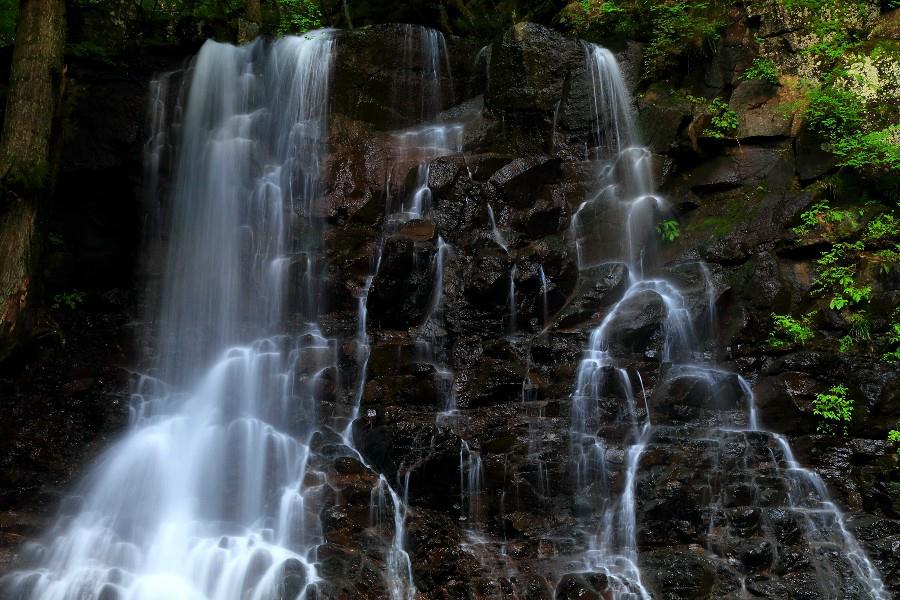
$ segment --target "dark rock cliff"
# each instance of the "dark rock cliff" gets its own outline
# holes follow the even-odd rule
[[[392,479],[409,471],[408,548],[423,598],[604,598],[605,584],[597,575],[567,575],[555,587],[541,575],[552,562],[561,573],[581,542],[567,534],[580,510],[572,501],[568,459],[570,399],[578,362],[590,331],[624,294],[623,272],[607,265],[580,271],[566,232],[593,179],[588,148],[596,145],[582,43],[540,25],[520,22],[483,49],[471,39],[448,37],[451,61],[443,116],[468,115],[464,152],[443,157],[429,165],[434,218],[385,229],[386,205],[406,192],[415,165],[390,162],[391,130],[415,121],[395,100],[397,83],[414,75],[398,71],[397,25],[381,25],[340,33],[333,81],[327,204],[328,334],[351,341],[356,333],[359,294],[381,241],[384,248],[367,304],[371,351],[354,438],[369,463]],[[720,339],[708,350],[751,384],[764,428],[787,435],[801,463],[818,471],[891,591],[900,592],[900,514],[897,453],[883,439],[900,418],[897,371],[874,353],[837,354],[830,346],[775,350],[767,342],[772,313],[799,306],[812,285],[816,247],[791,231],[805,209],[834,191],[814,184],[832,168],[796,113],[777,110],[790,93],[786,87],[738,78],[752,57],[745,43],[761,17],[748,13],[731,25],[717,52],[690,75],[727,97],[740,122],[730,141],[703,136],[705,115],[667,86],[641,82],[641,48],[630,44],[618,56],[635,89],[637,118],[652,153],[660,191],[674,207],[683,234],[664,247],[668,273],[680,282],[698,316],[706,293],[696,260],[708,262]],[[5,554],[40,528],[61,488],[126,420],[128,367],[135,366],[140,294],[134,278],[141,230],[140,163],[147,73],[92,67],[77,73],[59,192],[48,227],[62,242],[47,258],[48,290],[87,290],[88,300],[76,310],[55,309],[55,332],[6,369],[0,382],[4,405],[0,540]],[[768,436],[737,432],[706,441],[684,433],[711,420],[704,401],[711,393],[686,381],[659,385],[652,376],[664,307],[637,301],[619,316],[620,346],[649,377],[643,382],[659,427],[641,461],[636,490],[638,541],[646,585],[660,598],[725,598],[741,590],[768,598],[815,598],[814,546],[798,536],[798,516],[784,510],[783,485],[771,464],[779,450]],[[368,502],[377,474],[344,456],[328,467],[329,493],[323,513],[322,598],[384,598],[382,552],[370,542]],[[429,310],[440,241],[453,247],[443,258],[443,320],[431,334],[455,380],[452,394],[465,419],[441,424],[447,391],[439,372],[416,351],[418,329]],[[848,438],[816,435],[811,405],[814,396],[840,380],[859,401]],[[465,514],[459,473],[463,441],[481,456],[483,471],[477,511]],[[835,597],[863,597],[836,556]],[[900,280],[880,278],[873,293],[896,305]],[[474,523],[504,549],[474,542],[464,532]],[[331,403],[346,402],[358,382],[336,383]],[[515,282],[515,336],[510,336],[510,272]],[[625,457],[619,447],[613,485],[621,488]],[[506,249],[493,236],[489,204]],[[179,61],[163,58],[154,68],[173,68]],[[613,416],[619,409],[613,400],[603,409]],[[349,341],[343,359],[353,359]]]

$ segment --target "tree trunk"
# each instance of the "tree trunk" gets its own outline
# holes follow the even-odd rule
[[[32,275],[39,247],[36,226],[40,205],[50,191],[53,176],[51,154],[53,124],[63,85],[63,59],[65,40],[65,0],[21,0],[0,149],[0,285],[0,361],[7,355],[24,333],[24,315],[33,279]]]

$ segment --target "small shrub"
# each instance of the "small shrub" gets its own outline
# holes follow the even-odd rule
[[[895,347],[891,350],[882,354],[882,359],[886,362],[900,362],[900,309],[896,309],[889,324],[887,334],[887,342]]]
[[[768,344],[771,348],[779,349],[794,345],[802,345],[814,337],[814,333],[810,326],[813,313],[809,313],[800,320],[798,320],[789,315],[772,314],[773,328],[769,335]]]
[[[658,224],[656,228],[657,232],[664,241],[668,242],[672,242],[680,236],[680,228],[677,220],[673,219],[668,219]]]
[[[820,201],[815,204],[809,209],[800,214],[801,224],[791,229],[796,235],[806,235],[814,229],[823,228],[828,232],[833,229],[838,225],[845,222],[849,224],[850,228],[854,229],[858,227],[856,217],[860,215],[861,211],[844,210],[832,208],[827,201]]]
[[[880,171],[894,172],[900,168],[900,125],[894,125],[882,130],[866,133],[856,133],[836,140],[833,150],[834,155],[838,158],[840,165],[860,169],[872,169]]]
[[[868,243],[872,243],[880,241],[886,238],[890,239],[900,236],[900,225],[892,213],[883,213],[878,215],[869,222],[863,235],[863,239]]]
[[[750,67],[745,70],[742,76],[743,80],[760,80],[773,85],[779,84],[779,73],[776,65],[771,59],[760,57],[756,57]]]
[[[852,134],[859,130],[864,120],[864,109],[862,101],[851,91],[832,86],[823,86],[808,93],[808,105],[806,111],[806,117],[811,128],[833,142],[841,138]]]
[[[731,109],[728,103],[724,100],[720,98],[708,99],[687,94],[683,97],[703,113],[710,116],[710,122],[703,132],[706,136],[713,138],[722,139],[729,137],[733,131],[739,124],[739,119],[737,113]]]
[[[850,326],[849,333],[839,339],[839,353],[847,353],[856,343],[871,340],[871,331],[872,323],[869,314],[863,311],[850,313],[848,319]]]
[[[710,106],[711,112],[712,110],[710,125],[707,132],[710,137],[723,139],[727,137],[739,126],[739,120],[737,115],[724,100],[717,98],[713,100]]]
[[[900,453],[900,430],[890,430],[888,434],[887,439],[888,443],[892,445],[896,450],[899,455]]]
[[[877,261],[880,265],[880,272],[883,274],[887,274],[898,265],[900,265],[900,244],[896,244],[893,248],[883,249],[875,252],[874,255]]]
[[[62,292],[55,295],[52,307],[55,310],[65,307],[72,311],[76,310],[86,299],[86,293],[79,290],[69,290],[71,291]]]
[[[847,388],[840,384],[830,388],[829,393],[820,393],[816,395],[813,404],[813,414],[818,417],[820,421],[817,427],[818,432],[833,435],[840,431],[845,437],[848,433],[848,426],[852,418],[854,403],[852,399],[847,397]]]
[[[834,244],[830,250],[823,253],[816,263],[820,269],[813,287],[813,292],[825,295],[832,295],[828,307],[834,310],[840,310],[850,305],[858,304],[870,298],[872,290],[869,285],[861,286],[856,284],[856,264],[852,257],[847,255],[852,251],[861,251],[864,247],[863,242],[859,240],[855,242],[841,242]]]

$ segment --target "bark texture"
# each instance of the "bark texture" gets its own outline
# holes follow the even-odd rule
[[[63,0],[23,0],[20,9],[0,151],[0,173],[3,179],[3,197],[0,201],[0,332],[0,360],[6,355],[23,333],[23,317],[32,281],[31,274],[37,253],[36,222],[41,201],[48,191],[51,177],[51,149],[53,124],[63,85],[63,57],[65,41],[65,5]]]

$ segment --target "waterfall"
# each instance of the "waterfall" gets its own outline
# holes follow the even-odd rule
[[[154,376],[138,379],[132,426],[83,482],[74,510],[65,513],[34,553],[38,568],[13,575],[15,598],[239,599],[302,596],[318,580],[312,554],[322,537],[316,506],[321,481],[309,443],[318,428],[317,412],[322,380],[333,375],[336,345],[318,331],[322,222],[314,206],[321,193],[321,174],[333,40],[330,31],[319,31],[306,36],[239,47],[207,41],[189,69],[170,203],[168,256],[163,267]],[[151,113],[164,120],[165,78],[156,86]],[[148,144],[148,171],[159,167],[160,132]],[[288,307],[304,321],[298,332],[284,333]],[[301,290],[293,298],[289,293],[289,282]]]
[[[478,181],[455,155],[463,149],[465,125],[447,117],[454,93],[446,41],[438,31],[404,24],[401,35],[387,131],[372,135],[386,182],[382,220],[334,211],[330,223],[351,222],[370,263],[349,251],[325,264],[336,235],[326,223],[322,174],[328,152],[329,90],[337,34],[328,30],[240,47],[208,41],[184,72],[160,75],[150,86],[145,164],[149,233],[164,250],[159,283],[147,284],[152,324],[143,372],[133,379],[130,427],[90,472],[43,541],[28,548],[29,568],[4,578],[1,595],[19,600],[324,600],[344,564],[360,569],[354,585],[384,579],[384,595],[392,600],[460,594],[507,598],[564,596],[563,577],[582,573],[604,600],[648,600],[658,592],[642,569],[640,507],[649,487],[643,467],[660,465],[659,447],[687,439],[710,460],[702,501],[705,547],[690,547],[743,585],[737,597],[751,598],[750,577],[730,552],[726,476],[737,467],[758,496],[778,486],[759,519],[761,535],[773,540],[778,513],[795,519],[822,596],[852,576],[873,600],[890,598],[886,587],[818,475],[800,466],[785,436],[762,429],[750,381],[716,362],[718,270],[698,260],[664,265],[655,226],[671,212],[653,183],[651,151],[641,145],[627,88],[614,55],[596,45],[584,45],[590,96],[593,186],[568,223],[581,277],[588,281],[609,264],[625,273],[614,303],[582,299],[557,233],[528,240],[516,227],[544,232],[543,183],[536,185],[534,212],[484,177],[509,160],[505,152],[470,158]],[[400,237],[400,255],[412,246],[413,292],[396,329],[369,332],[369,301]],[[328,269],[347,275],[353,298],[328,311],[324,305]],[[569,150],[568,99],[554,103],[549,146]],[[569,377],[573,325],[594,317],[572,382]],[[699,418],[670,415],[667,392],[687,388]],[[650,342],[633,343],[627,330],[635,315],[652,320]],[[461,215],[441,213],[431,186],[456,193]],[[470,173],[446,185],[434,161]],[[410,385],[418,376],[434,378],[439,398]],[[467,286],[480,268],[491,276],[489,292]],[[350,457],[346,481],[334,479],[336,460]],[[336,569],[325,553],[336,549],[350,557]],[[474,61],[491,68],[491,47],[484,47]],[[483,326],[472,339],[461,322],[469,319]],[[404,379],[390,380],[393,355]],[[486,140],[472,143],[479,153],[491,148]],[[520,383],[521,404],[508,405]],[[683,284],[685,269],[701,284]]]
[[[438,419],[456,412],[456,406],[453,385],[454,377],[453,372],[447,367],[443,340],[446,335],[444,315],[444,269],[447,258],[452,255],[452,247],[438,235],[437,246],[433,260],[434,279],[427,312],[421,324],[418,328],[416,343],[418,351],[423,361],[431,365],[435,370],[436,383],[445,404],[444,412],[438,414]]]
[[[473,449],[465,440],[461,440],[459,457],[460,497],[460,520],[468,521],[470,530],[475,530],[480,516],[480,495],[482,491],[483,465],[480,451]]]
[[[502,234],[497,227],[493,210],[490,203],[487,203],[487,211],[491,228],[491,232],[492,238],[497,245],[500,246],[508,255],[509,251],[508,246]]]
[[[405,533],[408,506],[406,498],[408,494],[409,472],[407,471],[403,481],[403,497],[401,498],[382,475],[372,491],[369,510],[370,514],[370,522],[373,527],[381,527],[388,520],[387,516],[392,515],[390,522],[393,528],[392,541],[386,552],[386,569],[385,578],[391,600],[412,600],[415,596],[416,591],[413,580],[413,572],[410,558],[404,547]],[[390,506],[387,504],[390,497]]]
[[[401,202],[392,215],[393,220],[401,222],[425,218],[432,208],[432,195],[428,183],[431,161],[440,156],[462,152],[463,124],[452,122],[439,122],[439,114],[453,97],[453,90],[446,42],[442,33],[433,29],[412,25],[403,25],[399,74],[394,84],[393,106],[401,123],[414,122],[413,126],[394,134],[396,179],[401,185]],[[407,171],[411,165],[416,171],[411,187],[406,182]]]
[[[542,264],[539,269],[539,274],[541,287],[542,301],[542,329],[548,328],[549,320],[548,295],[548,282]]]
[[[685,295],[659,262],[654,235],[655,224],[667,211],[665,200],[654,193],[648,150],[641,147],[631,113],[631,102],[619,68],[609,50],[586,44],[587,69],[593,90],[592,115],[595,121],[597,173],[595,190],[579,207],[572,220],[571,232],[581,270],[615,261],[627,268],[627,289],[591,333],[578,370],[572,395],[570,447],[575,503],[583,518],[583,534],[588,543],[581,564],[583,571],[605,574],[611,599],[650,598],[642,578],[637,541],[636,488],[641,458],[661,424],[652,424],[647,396],[638,404],[631,381],[643,382],[628,349],[617,342],[627,312],[655,307],[662,311],[660,353],[647,352],[647,357],[658,357],[661,367],[656,388],[663,391],[680,379],[696,382],[706,391],[708,410],[728,413],[721,405],[722,396],[741,395],[747,400],[741,415],[714,417],[720,426],[711,432],[697,427],[697,437],[705,439],[710,435],[721,444],[741,430],[773,439],[781,459],[773,454],[773,462],[784,464],[788,509],[804,515],[806,540],[812,545],[825,543],[847,559],[858,581],[878,600],[889,598],[883,582],[857,541],[845,528],[839,509],[830,501],[820,477],[798,465],[784,436],[760,431],[750,385],[741,376],[706,363]],[[715,341],[716,300],[711,273],[704,263],[698,264],[706,295],[704,336]],[[621,491],[611,487],[611,445],[621,445],[624,456]],[[838,580],[828,559],[815,558],[815,567],[824,589]],[[619,407],[610,422],[609,411],[600,405],[614,396]]]
[[[515,335],[517,331],[517,307],[516,298],[515,281],[517,274],[517,268],[515,263],[510,270],[509,279],[508,304],[509,310],[507,330],[510,335]]]

